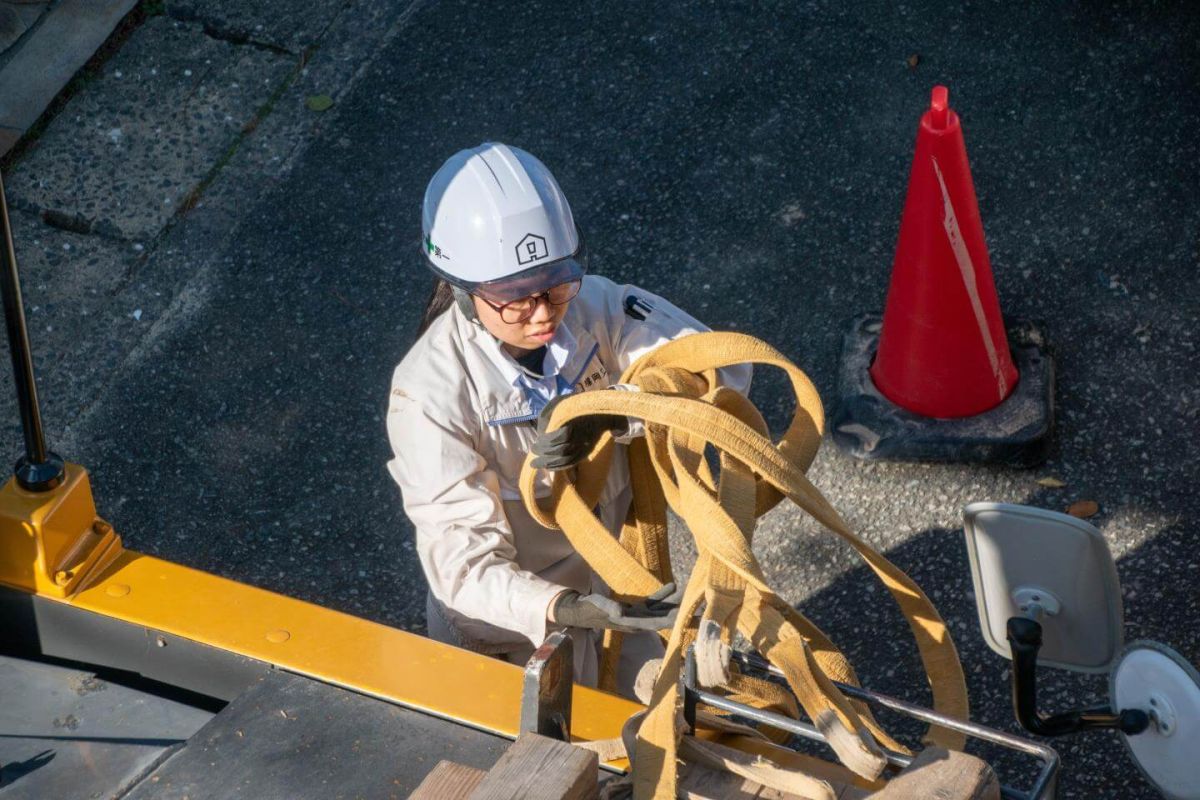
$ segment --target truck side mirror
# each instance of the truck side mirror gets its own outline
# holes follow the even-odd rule
[[[1200,672],[1176,651],[1156,641],[1139,641],[1123,647],[1121,595],[1114,562],[1100,531],[1085,521],[1059,513],[1018,505],[975,502],[964,509],[964,527],[982,632],[990,648],[1013,661],[1012,692],[1015,717],[1026,730],[1048,737],[1095,729],[1117,729],[1133,761],[1151,783],[1172,800],[1200,800],[1200,784],[1193,778],[1200,759]],[[1036,686],[1039,663],[1080,671],[1109,673],[1109,705],[1048,715],[1037,710]]]
[[[1020,505],[979,502],[964,509],[964,528],[981,630],[990,649],[1007,658],[1013,657],[1008,639],[1009,619],[1022,616],[1040,624],[1044,633],[1039,660],[1041,664],[1090,673],[1107,673],[1123,646],[1123,606],[1115,564],[1101,532],[1086,521],[1064,514]]]

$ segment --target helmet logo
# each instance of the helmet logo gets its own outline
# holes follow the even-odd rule
[[[431,237],[427,234],[424,244],[427,255],[431,258],[437,258],[449,260],[449,256],[445,254],[442,249],[431,241]]]
[[[545,238],[529,232],[515,247],[518,264],[524,265],[548,257],[548,251]]]

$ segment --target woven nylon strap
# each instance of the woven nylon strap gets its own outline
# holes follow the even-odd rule
[[[536,472],[527,458],[519,481],[523,498],[534,518],[547,527],[559,529],[619,599],[649,596],[671,578],[666,521],[667,505],[684,521],[695,539],[698,559],[689,578],[634,755],[635,798],[675,798],[681,701],[679,684],[684,650],[693,643],[710,654],[728,646],[735,629],[785,675],[801,706],[826,737],[843,764],[858,774],[874,780],[887,764],[880,746],[903,751],[880,727],[861,704],[847,699],[832,682],[858,683],[851,665],[823,632],[771,590],[750,547],[756,520],[786,496],[854,549],[889,590],[909,624],[929,680],[935,710],[965,720],[968,712],[964,675],[946,625],[918,585],[855,534],[805,476],[821,442],[825,416],[818,394],[807,376],[772,347],[752,337],[733,333],[704,333],[673,341],[640,358],[619,380],[640,387],[640,392],[599,391],[576,394],[556,406],[549,429],[590,414],[624,415],[645,420],[646,434],[628,447],[634,501],[621,536],[615,539],[593,514],[615,452],[611,435],[604,435],[588,459],[574,469],[553,473],[552,494],[538,501],[534,495]],[[771,442],[763,416],[743,395],[717,384],[716,369],[742,363],[767,364],[788,374],[798,404],[790,426],[779,442]],[[791,698],[770,697],[770,684],[726,672],[728,691],[757,705],[785,708]],[[601,673],[601,687],[611,687],[621,637],[606,636]],[[960,750],[962,735],[933,726],[926,740]],[[704,455],[710,445],[719,456],[719,478],[715,480]]]

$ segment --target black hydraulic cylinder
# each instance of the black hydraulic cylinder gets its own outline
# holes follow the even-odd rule
[[[1070,711],[1045,716],[1037,710],[1037,694],[1036,671],[1038,654],[1042,645],[1042,626],[1035,620],[1024,617],[1011,617],[1007,623],[1007,639],[1010,645],[1013,665],[1012,690],[1014,713],[1019,723],[1031,733],[1048,737],[1063,735],[1085,730],[1116,728],[1131,736],[1142,732],[1149,726],[1149,718],[1145,710],[1129,709],[1116,713],[1108,706]]]
[[[15,475],[21,487],[31,491],[47,491],[61,484],[65,472],[63,460],[46,449],[31,353],[22,301],[11,227],[2,178],[0,176],[0,224],[3,239],[0,244],[0,288],[2,292],[6,330],[12,361],[15,386],[25,440],[25,454],[15,465]]]

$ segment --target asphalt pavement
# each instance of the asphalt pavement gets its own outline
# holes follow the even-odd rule
[[[88,396],[57,426],[59,451],[91,469],[98,506],[135,549],[408,629],[423,631],[424,584],[397,491],[383,467],[390,455],[383,420],[390,371],[409,347],[431,282],[417,254],[424,183],[451,152],[492,139],[538,154],[557,176],[587,237],[593,271],[658,292],[717,329],[740,330],[771,342],[809,373],[832,408],[842,335],[853,316],[882,309],[918,119],[935,84],[945,84],[962,123],[1004,314],[1039,320],[1056,358],[1058,427],[1049,463],[1028,472],[984,466],[861,463],[826,445],[809,475],[853,527],[920,582],[949,620],[966,667],[975,720],[1012,732],[1007,662],[985,648],[978,632],[961,528],[962,506],[977,500],[1020,502],[1061,511],[1074,500],[1092,499],[1123,579],[1127,639],[1158,638],[1200,663],[1196,472],[1200,459],[1200,288],[1200,136],[1200,23],[1187,4],[968,5],[799,3],[476,3],[444,1],[408,5],[369,50],[347,46],[343,90],[317,126],[292,130],[284,165],[235,158],[210,186],[214,196],[244,199],[187,212],[150,243],[126,285],[163,285],[152,323],[84,386],[51,375],[50,383]],[[779,507],[761,522],[755,545],[774,585],[845,646],[866,685],[917,701],[928,698],[903,621],[849,551],[796,509]],[[1057,741],[1064,760],[1063,798],[1156,797],[1109,733]],[[1043,704],[1056,710],[1105,699],[1105,678],[1044,671]],[[791,408],[783,381],[761,374],[752,397],[777,425]],[[1032,774],[1026,763],[1001,760],[1006,779],[1019,784]],[[675,544],[686,562],[686,531],[675,530]]]

